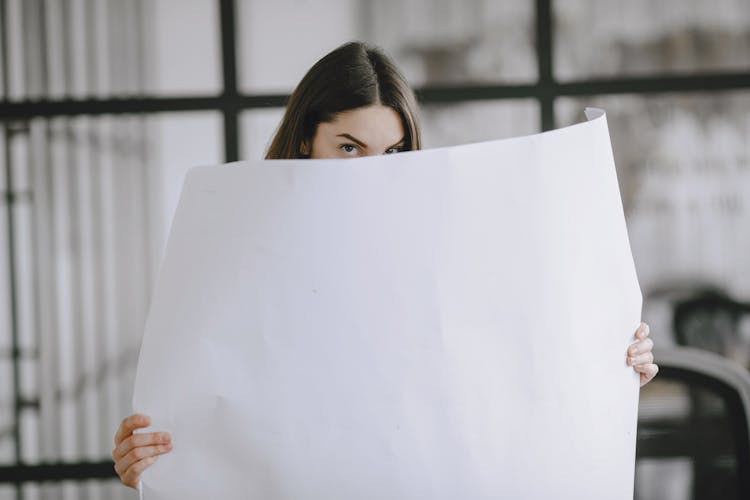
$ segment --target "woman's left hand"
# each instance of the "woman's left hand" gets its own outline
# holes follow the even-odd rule
[[[654,358],[652,351],[654,343],[648,336],[650,331],[649,327],[646,323],[642,323],[635,334],[637,341],[629,346],[627,353],[627,364],[633,367],[640,375],[640,386],[642,387],[653,379],[658,372],[659,368],[654,362]]]

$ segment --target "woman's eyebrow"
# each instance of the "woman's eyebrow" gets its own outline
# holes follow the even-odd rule
[[[347,133],[337,134],[337,137],[343,137],[348,139],[358,144],[362,148],[366,149],[369,147],[365,143],[351,135]],[[399,145],[405,141],[405,136],[398,141],[390,146],[387,147],[386,150],[395,147]]]
[[[344,134],[338,134],[337,137],[343,137],[353,141],[363,148],[367,149],[368,147],[366,144],[358,139],[347,133],[342,133]]]
[[[405,139],[405,136],[398,141],[390,146],[387,147],[386,150],[398,146],[403,143],[404,143]]]

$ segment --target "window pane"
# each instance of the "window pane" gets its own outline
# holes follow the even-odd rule
[[[422,106],[423,142],[425,148],[439,147],[491,140],[535,133],[540,130],[538,104],[533,100],[508,100],[506,101],[478,101],[448,104],[430,104]]]
[[[153,162],[157,168],[160,193],[158,210],[160,217],[159,241],[161,246],[166,243],[165,239],[178,202],[185,174],[192,167],[202,165],[212,165],[224,162],[223,124],[221,115],[217,112],[182,112],[180,113],[165,113],[150,116],[150,124],[154,139]]]
[[[386,2],[370,2],[363,0],[367,8],[364,27],[369,39],[382,46],[397,59],[412,85],[446,84],[529,82],[537,78],[534,32],[534,2],[530,0],[514,1],[493,1],[473,0],[458,2],[451,0],[390,0]]]
[[[25,463],[109,460],[113,434],[121,419],[129,413],[138,351],[153,282],[186,170],[192,166],[222,161],[221,116],[217,111],[133,116],[38,119],[13,134],[9,145],[14,195],[13,208],[17,318],[21,358],[19,362],[20,388],[25,399],[40,403],[22,409],[20,423],[22,457]],[[13,370],[10,345],[10,328],[0,329],[0,465],[15,461],[13,433]],[[2,200],[0,226],[6,241],[0,252],[7,262],[7,200]],[[7,312],[6,279],[3,283],[0,306]],[[102,485],[85,486],[86,491],[102,491]],[[91,493],[90,497],[99,498],[107,495]]]
[[[16,449],[14,437],[15,422],[14,409],[14,404],[15,400],[13,386],[14,381],[11,354],[11,348],[5,347],[0,352],[0,389],[0,464],[12,463],[15,457]],[[9,343],[7,338],[5,344]]]
[[[280,0],[271,2],[260,0],[237,0],[236,5],[236,15],[238,70],[241,88],[247,92],[290,92],[311,65],[325,53],[347,40],[360,37],[360,3],[349,0]]]
[[[146,92],[158,95],[191,94],[219,94],[223,85],[219,28],[219,9],[217,0],[152,0],[143,3],[145,10],[144,28],[150,36],[146,39],[152,43],[144,48],[149,72],[146,82]]]
[[[56,0],[10,0],[3,29],[7,27],[8,77],[7,97],[12,100],[77,98],[122,96],[150,94],[156,95],[217,94],[221,89],[218,7],[216,0],[126,0],[108,1],[70,0],[63,2]]]
[[[633,253],[642,289],[649,290],[679,283],[686,286],[717,285],[735,297],[750,297],[750,259],[750,154],[750,91],[707,94],[644,96],[627,95],[599,97],[587,99],[558,99],[557,110],[564,123],[570,123],[579,116],[584,106],[595,105],[606,109]]]
[[[412,85],[444,83],[509,82],[532,81],[536,76],[533,33],[533,2],[485,2],[478,0],[460,3],[446,0],[384,0],[379,2],[340,0],[283,0],[272,2],[247,0],[237,2],[239,74],[242,89],[247,92],[290,92],[313,63],[329,51],[349,40],[362,40],[381,46],[396,62]],[[279,37],[279,33],[292,34]]]
[[[0,500],[17,500],[16,489],[13,485],[6,485],[2,484],[0,487]]]
[[[242,160],[255,160],[264,158],[268,147],[276,130],[279,125],[284,113],[284,108],[275,108],[271,109],[258,109],[241,113],[241,129],[240,127]]]
[[[32,50],[26,49],[27,41],[24,36],[23,15],[23,3],[19,0],[9,0],[4,3],[4,24],[0,27],[0,31],[2,35],[5,53],[5,64],[7,64],[7,88],[4,89],[6,99],[22,99],[25,93],[24,88],[25,84],[24,77],[24,65],[25,53]]]
[[[717,71],[746,71],[750,66],[750,4],[744,0],[666,0],[658,2],[639,0],[624,2],[617,0],[572,0],[553,2],[555,19],[554,39],[556,76],[563,80],[610,76]]]

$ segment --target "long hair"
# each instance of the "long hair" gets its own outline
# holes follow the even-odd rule
[[[359,42],[349,42],[329,53],[312,66],[290,96],[285,113],[266,155],[266,159],[289,159],[310,157],[300,150],[304,141],[310,145],[320,123],[333,121],[338,113],[366,106],[380,104],[392,108],[400,117],[405,133],[405,150],[416,150],[421,148],[421,135],[415,95],[403,76],[388,56],[378,49]]]

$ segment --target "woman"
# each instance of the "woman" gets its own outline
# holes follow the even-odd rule
[[[321,59],[309,70],[290,97],[285,114],[267,153],[266,159],[319,158],[345,158],[386,154],[420,149],[421,141],[415,96],[403,77],[389,58],[376,49],[356,42],[343,45]],[[135,414],[123,421],[115,437],[115,447],[112,454],[115,461],[115,469],[124,484],[136,488],[143,470],[155,462],[159,456],[172,450],[171,438],[168,433],[154,433],[134,434],[135,430],[151,425],[148,416]],[[654,363],[648,325],[642,323],[635,335],[638,340],[628,347],[626,363],[640,373],[641,387],[656,375],[658,368]]]

